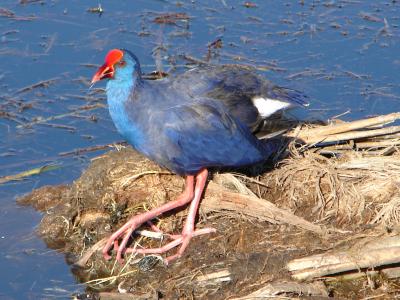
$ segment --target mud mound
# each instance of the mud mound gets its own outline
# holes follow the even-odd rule
[[[391,225],[396,219],[397,213],[382,204],[392,205],[397,191],[392,188],[395,182],[389,181],[399,161],[397,155],[379,158],[381,163],[386,159],[391,162],[383,165],[386,172],[376,170],[379,162],[375,161],[373,173],[366,169],[359,154],[338,159],[329,159],[310,153],[303,156],[295,156],[282,162],[281,166],[257,179],[227,174],[215,174],[203,201],[197,227],[214,226],[218,233],[193,239],[184,257],[166,268],[156,256],[129,256],[124,266],[103,259],[99,251],[102,239],[118,228],[129,216],[150,209],[174,198],[181,192],[185,180],[162,169],[129,148],[109,152],[95,159],[79,179],[69,186],[44,187],[19,200],[21,204],[29,205],[46,212],[38,228],[38,233],[50,247],[66,253],[75,273],[83,282],[87,282],[89,290],[127,291],[136,295],[147,295],[154,290],[168,299],[189,297],[219,299],[234,295],[246,295],[268,283],[291,282],[291,277],[285,266],[292,259],[331,249],[347,238],[348,244],[361,235],[376,235],[380,230],[367,229],[365,225],[380,222]],[[260,196],[284,209],[319,225],[324,231],[305,230],[302,226],[289,226],[277,214],[275,223],[272,216],[253,215],[243,208],[215,203],[210,198],[225,197],[230,193],[251,197]],[[186,209],[178,212],[159,219],[157,225],[165,232],[180,232]],[[137,235],[133,241],[144,247],[159,245],[160,241]],[[345,284],[334,287],[333,295],[349,294]],[[372,179],[382,184],[375,186],[375,197],[371,193]],[[305,294],[307,287],[299,287],[293,294]],[[363,281],[352,290],[355,294]],[[356,172],[350,170],[357,167],[364,169]],[[317,293],[329,291],[325,287]]]
[[[255,222],[246,216],[240,217],[236,213],[219,211],[207,216],[201,213],[196,227],[211,226],[217,228],[217,233],[207,237],[195,238],[183,258],[167,268],[157,259],[149,259],[131,258],[126,266],[121,266],[113,261],[106,262],[97,250],[90,258],[85,268],[74,266],[74,271],[82,281],[92,281],[87,285],[94,289],[116,289],[117,285],[123,283],[123,288],[140,293],[148,294],[150,286],[167,297],[188,297],[192,294],[218,298],[226,295],[254,289],[248,287],[249,283],[288,277],[288,273],[284,268],[284,263],[295,255],[311,251],[312,247],[305,247],[304,237],[299,235],[300,231],[294,228],[290,229],[286,226],[272,226],[266,222]],[[38,233],[51,248],[55,248],[68,254],[68,260],[72,263],[76,263],[83,253],[120,226],[129,216],[154,207],[173,199],[181,192],[185,180],[161,169],[129,148],[125,148],[118,151],[112,151],[95,159],[87,170],[71,186],[44,187],[19,200],[20,204],[29,205],[46,212],[38,228]],[[163,218],[156,224],[165,232],[179,232],[185,215],[184,210]],[[139,236],[137,238],[143,247],[156,246],[160,242]],[[226,279],[198,277],[208,273],[225,274]],[[292,250],[278,249],[289,240],[291,240]],[[305,234],[315,242],[314,233]]]
[[[376,296],[391,299],[396,292],[396,284],[400,274],[400,241],[398,226],[400,207],[398,188],[399,184],[400,158],[397,148],[398,140],[365,141],[369,130],[353,131],[352,135],[362,136],[364,140],[357,141],[359,149],[353,141],[346,145],[315,147],[318,140],[325,141],[348,133],[339,133],[347,127],[370,126],[371,122],[357,121],[353,123],[306,129],[313,144],[308,150],[302,145],[290,144],[292,151],[270,171],[255,177],[232,173],[213,174],[207,187],[200,209],[197,228],[216,227],[217,233],[194,238],[184,256],[168,267],[164,266],[159,256],[127,255],[124,265],[104,260],[100,251],[105,239],[131,216],[158,206],[175,198],[182,191],[184,180],[144,158],[130,148],[120,148],[95,158],[80,178],[68,186],[43,187],[20,199],[19,203],[32,206],[46,212],[38,228],[38,233],[50,247],[64,252],[79,280],[87,284],[88,292],[102,299],[157,299],[222,299],[242,296],[246,299],[281,296],[341,297],[354,298]],[[162,216],[154,222],[165,233],[179,233],[186,213],[185,208]],[[144,224],[132,237],[130,245],[138,247],[159,247],[168,237],[149,237]],[[322,139],[308,132],[317,131],[325,133]],[[294,280],[307,280],[303,284]],[[372,143],[373,149],[365,150]],[[393,119],[399,114],[387,116]],[[387,118],[377,121],[387,122]]]

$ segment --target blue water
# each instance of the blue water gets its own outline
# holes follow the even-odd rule
[[[101,64],[107,50],[117,47],[127,48],[135,52],[141,60],[144,71],[149,72],[156,68],[152,52],[161,43],[164,48],[161,54],[164,69],[169,70],[168,59],[184,54],[204,59],[207,53],[207,44],[221,37],[224,46],[216,52],[214,63],[243,63],[257,66],[263,74],[275,82],[304,91],[310,96],[312,104],[306,115],[313,119],[327,119],[346,112],[342,119],[350,120],[371,115],[400,111],[400,45],[399,41],[400,5],[398,1],[303,1],[276,1],[272,0],[254,1],[257,7],[248,9],[241,4],[245,1],[163,1],[159,0],[125,1],[100,1],[104,14],[88,13],[87,8],[99,6],[97,1],[30,1],[2,0],[0,7],[14,12],[16,18],[0,17],[0,111],[14,115],[14,120],[0,116],[0,176],[6,176],[48,164],[58,164],[62,168],[17,182],[11,182],[0,185],[0,299],[19,299],[66,298],[73,292],[82,291],[83,287],[76,283],[61,253],[47,249],[34,232],[41,215],[29,208],[16,206],[14,198],[43,185],[69,183],[79,176],[92,157],[100,152],[89,153],[84,155],[62,157],[58,154],[78,148],[111,143],[122,140],[116,132],[105,108],[80,113],[78,118],[70,116],[47,122],[71,127],[56,128],[45,125],[34,125],[30,128],[17,127],[38,117],[45,118],[64,114],[79,106],[105,102],[102,94],[92,95],[92,101],[77,99],[74,95],[89,95],[88,87],[81,79],[90,79],[95,69],[83,64]],[[178,21],[176,25],[158,24],[152,22],[157,12],[181,12],[191,16],[189,21]],[[16,92],[23,87],[52,78],[58,79],[46,88],[38,88],[22,93]],[[178,65],[186,62],[177,58]],[[21,20],[32,16],[33,20]],[[22,110],[20,106],[31,105]]]

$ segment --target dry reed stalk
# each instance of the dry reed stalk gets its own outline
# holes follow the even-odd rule
[[[372,240],[369,238],[364,239],[347,250],[339,250],[329,253],[325,253],[311,256],[290,261],[287,265],[287,269],[292,273],[292,277],[297,280],[307,280],[349,271],[358,271],[362,269],[369,269],[392,264],[400,262],[400,236],[393,236],[391,237],[376,238]]]
[[[74,266],[79,267],[85,267],[88,261],[93,254],[97,251],[101,251],[102,249],[105,245],[107,241],[108,237],[105,237],[96,243],[85,252],[78,261],[74,263]]]
[[[375,141],[359,142],[356,144],[356,148],[358,149],[373,148],[383,148],[400,145],[400,139],[396,138],[396,139],[385,140],[379,141]]]
[[[323,227],[311,223],[302,218],[295,215],[287,210],[279,208],[275,205],[265,199],[261,199],[253,196],[245,195],[230,191],[212,182],[209,182],[201,208],[207,211],[222,211],[224,210],[233,211],[263,220],[265,220],[273,224],[277,224],[284,223],[293,225],[322,235],[326,233]]]
[[[284,297],[283,299],[291,299],[293,298],[286,298],[285,295],[293,295],[313,297],[328,297],[328,292],[325,286],[322,282],[307,283],[287,282],[275,282],[266,285],[260,289],[248,295],[239,298],[235,298],[231,300],[245,300],[268,299],[277,297],[278,299],[282,299],[281,297]],[[293,299],[298,299],[297,297]]]
[[[153,291],[148,293],[140,295],[138,294],[127,293],[111,292],[100,292],[98,295],[98,299],[101,300],[158,300],[159,298],[156,291]]]
[[[325,135],[305,136],[300,135],[299,138],[303,140],[305,143],[309,144],[330,143],[351,140],[367,138],[375,137],[384,135],[388,135],[400,132],[400,126],[390,126],[392,127],[387,127],[379,129],[368,130],[362,131],[352,131],[341,133],[329,135]]]
[[[292,136],[289,134],[287,136],[296,137],[305,141],[313,140],[319,139],[323,139],[323,137],[351,131],[357,130],[383,124],[388,124],[400,119],[400,112],[395,112],[397,113],[393,113],[372,118],[364,119],[351,122],[337,123],[339,124],[318,127],[316,128],[310,128],[302,129],[298,136]]]
[[[231,272],[227,269],[221,269],[223,270],[216,271],[211,273],[199,275],[195,279],[196,282],[204,284],[218,284],[222,282],[228,282],[232,281],[232,276]]]
[[[357,272],[340,275],[338,275],[334,277],[324,277],[324,281],[329,282],[342,281],[340,282],[347,281],[356,280],[362,278],[372,278],[382,276],[387,279],[393,279],[400,278],[400,267],[387,267],[389,268],[382,269],[378,271],[370,270],[369,270],[362,272],[357,271]]]

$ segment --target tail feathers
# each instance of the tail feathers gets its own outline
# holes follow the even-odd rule
[[[278,137],[279,136],[288,131],[288,129],[282,129],[284,130],[280,130],[272,132],[260,132],[256,133],[256,137],[260,140],[266,140]]]
[[[283,87],[275,87],[269,96],[270,97],[274,99],[286,101],[293,104],[298,105],[305,107],[309,106],[308,97],[304,94],[301,92],[296,90]]]

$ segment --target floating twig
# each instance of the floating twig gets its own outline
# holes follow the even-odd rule
[[[24,87],[16,91],[15,94],[18,94],[33,90],[33,89],[41,87],[47,88],[49,86],[60,79],[59,77],[55,77],[53,78],[41,81],[38,82]]]
[[[17,128],[21,128],[30,127],[34,125],[40,124],[47,123],[50,121],[56,120],[71,116],[78,116],[80,112],[93,110],[99,108],[105,108],[106,106],[105,104],[97,103],[96,104],[90,105],[85,105],[77,108],[70,112],[58,115],[47,117],[49,118],[43,118],[39,117],[37,120],[27,123],[21,124],[23,125],[18,125]]]
[[[64,152],[61,152],[57,155],[62,156],[77,155],[81,155],[85,153],[97,151],[120,145],[126,145],[128,144],[124,141],[122,141],[120,142],[112,143],[103,145],[99,145],[82,148],[78,148],[73,150]]]
[[[87,12],[92,13],[99,14],[100,17],[104,12],[104,11],[100,3],[99,3],[97,7],[88,8],[87,11]]]
[[[31,176],[40,174],[45,172],[54,170],[59,168],[62,166],[56,165],[44,165],[44,166],[36,168],[13,175],[3,176],[5,177],[0,177],[0,184],[7,183],[5,182],[20,180]]]
[[[49,53],[53,46],[57,38],[57,34],[52,34],[54,35],[49,36],[47,41],[45,45],[44,53],[47,54]]]
[[[153,19],[153,22],[159,24],[171,24],[176,25],[177,21],[181,20],[182,21],[188,21],[190,18],[190,16],[185,13],[164,13],[159,15]]]

